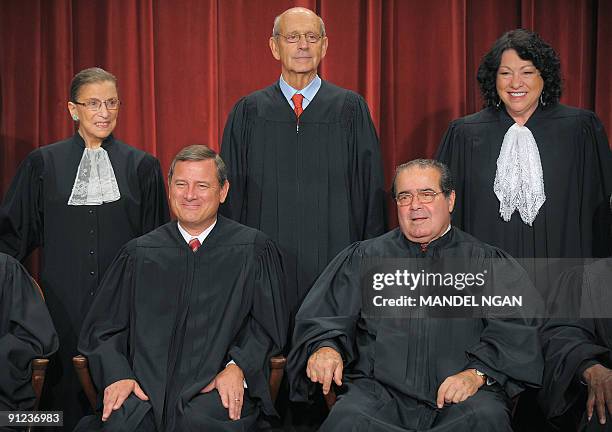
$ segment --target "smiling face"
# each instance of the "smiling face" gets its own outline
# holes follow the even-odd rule
[[[496,81],[497,92],[501,100],[504,104],[508,113],[518,123],[522,125],[526,122],[537,107],[539,98],[544,86],[544,82],[539,72],[530,60],[522,60],[514,49],[509,49],[503,52],[497,74]]]
[[[96,111],[92,111],[81,105],[72,102],[68,102],[68,108],[72,116],[77,116],[79,123],[79,132],[88,147],[99,147],[104,139],[110,135],[115,128],[119,109],[112,110],[108,110],[103,102],[100,109]],[[105,101],[112,98],[118,98],[117,89],[115,85],[112,81],[102,81],[83,85],[79,90],[76,102],[83,103],[90,99],[96,99],[101,101]]]
[[[415,196],[410,205],[402,206],[397,205],[398,213],[398,219],[401,231],[411,241],[426,244],[439,237],[445,232],[450,223],[451,213],[454,207],[455,197],[455,191],[451,192],[448,198],[442,193],[437,194],[431,203],[423,204],[416,197],[417,193],[426,191],[441,192],[440,182],[441,176],[439,171],[435,168],[429,167],[423,168],[416,166],[401,170],[397,176],[395,186],[396,194],[409,193]]]
[[[315,43],[308,43],[303,35],[297,43],[288,43],[284,37],[280,35],[270,38],[270,47],[274,58],[281,61],[282,73],[284,80],[295,88],[300,89],[309,82],[317,72],[318,65],[326,53],[328,42],[327,37],[323,37]],[[296,8],[283,13],[280,19],[279,32],[283,35],[313,33],[317,35],[321,34],[320,22],[316,14],[306,9]]]
[[[174,167],[172,178],[169,185],[169,201],[172,209],[182,227],[192,235],[197,236],[212,224],[216,219],[219,205],[225,201],[230,186],[227,180],[221,187],[217,175],[217,168],[214,159],[207,159],[198,161],[177,161]]]

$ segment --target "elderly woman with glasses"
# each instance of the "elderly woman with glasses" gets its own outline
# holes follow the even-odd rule
[[[451,122],[438,150],[437,158],[448,165],[456,178],[457,203],[452,223],[481,240],[505,250],[515,257],[589,257],[610,255],[610,245],[607,239],[607,198],[612,190],[612,157],[602,123],[593,112],[560,104],[561,88],[560,61],[555,51],[536,34],[520,29],[505,33],[484,57],[478,71],[478,79],[485,106],[484,110]]]
[[[114,138],[112,133],[116,125],[120,104],[115,76],[100,68],[88,68],[76,74],[71,83],[68,107],[72,120],[78,124],[78,130],[71,138],[36,149],[23,161],[0,207],[0,251],[22,260],[38,247],[42,247],[41,285],[45,293],[47,304],[59,336],[60,348],[57,358],[52,362],[46,385],[50,389],[47,400],[43,400],[41,409],[63,410],[65,430],[72,430],[87,405],[84,397],[79,397],[79,384],[72,369],[71,358],[75,355],[80,327],[101,279],[120,247],[129,240],[142,235],[167,221],[169,217],[162,173],[157,159]]]

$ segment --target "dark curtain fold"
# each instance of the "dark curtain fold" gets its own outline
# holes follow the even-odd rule
[[[480,59],[496,38],[509,29],[523,27],[537,31],[556,48],[563,62],[564,92],[562,102],[596,111],[609,132],[612,125],[612,96],[609,71],[612,54],[612,2],[605,0],[354,0],[127,0],[0,0],[0,195],[6,191],[18,165],[32,149],[69,136],[74,129],[66,109],[71,76],[82,68],[98,65],[112,71],[118,78],[122,105],[116,136],[134,146],[156,154],[166,171],[174,154],[185,145],[205,142],[217,150],[225,120],[233,104],[242,96],[273,82],[280,76],[280,65],[272,58],[268,47],[274,16],[294,4],[315,9],[325,21],[330,42],[327,56],[319,68],[323,78],[356,91],[365,96],[381,139],[387,186],[391,183],[394,167],[407,159],[432,156],[450,120],[480,109],[481,102],[475,76]]]

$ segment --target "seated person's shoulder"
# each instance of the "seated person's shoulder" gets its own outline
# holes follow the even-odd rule
[[[225,245],[250,245],[263,247],[272,240],[264,233],[258,230],[222,216],[218,214],[217,224],[217,228],[221,230],[222,240]]]
[[[470,255],[481,256],[485,258],[512,258],[509,254],[503,250],[497,247],[484,242],[469,234],[455,227],[454,226],[456,242],[456,245],[464,251],[469,253]]]
[[[394,252],[398,247],[398,242],[403,242],[401,231],[395,229],[374,238],[357,241],[344,248],[336,257],[336,259],[347,259],[352,262],[356,262],[362,259],[374,259],[394,257]]]
[[[4,279],[5,276],[9,276],[13,278],[17,275],[20,275],[20,277],[25,277],[30,280],[31,278],[28,272],[25,268],[18,260],[11,256],[4,253],[0,252],[0,280]]]
[[[7,268],[19,265],[18,261],[16,260],[11,256],[4,253],[0,252],[0,268]]]
[[[365,256],[375,254],[381,250],[385,250],[389,245],[403,240],[403,235],[399,227],[394,229],[376,237],[359,241],[359,242],[354,243],[355,251],[360,254]]]
[[[141,248],[157,248],[176,244],[172,240],[173,236],[171,234],[172,230],[176,230],[176,221],[171,221],[139,237],[133,239],[126,243],[122,249],[126,253],[130,254]]]

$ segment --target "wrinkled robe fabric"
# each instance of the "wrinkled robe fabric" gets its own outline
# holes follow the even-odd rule
[[[0,410],[29,410],[34,407],[35,396],[32,384],[32,376],[31,361],[35,358],[48,358],[58,350],[58,339],[50,316],[41,293],[27,272],[18,261],[0,252]]]
[[[288,374],[293,400],[306,400],[317,388],[306,378],[305,369],[308,358],[320,346],[331,346],[341,354],[345,363],[343,385],[338,391],[338,401],[320,430],[409,431],[490,431],[493,424],[500,426],[496,430],[509,430],[509,400],[528,386],[539,386],[541,379],[542,361],[537,329],[528,318],[498,319],[462,318],[424,318],[408,310],[405,316],[393,318],[375,317],[364,314],[360,285],[361,267],[369,258],[427,258],[439,260],[458,258],[484,262],[491,258],[506,259],[519,275],[524,273],[520,266],[501,250],[485,244],[454,227],[446,234],[428,245],[427,253],[421,252],[419,245],[408,241],[398,228],[375,239],[355,243],[338,255],[318,279],[296,316],[293,347],[288,359]],[[480,390],[465,402],[436,409],[437,390],[445,378],[469,368],[477,368],[495,380],[497,384]]]
[[[452,122],[441,141],[436,158],[448,165],[455,179],[456,200],[453,215],[453,224],[484,242],[503,249],[515,258],[560,258],[605,257],[612,254],[612,244],[609,240],[610,217],[609,212],[609,198],[612,191],[612,155],[602,123],[593,112],[558,104],[544,107],[539,106],[525,124],[536,140],[542,166],[546,199],[531,227],[524,223],[517,211],[507,223],[500,216],[498,199],[493,190],[498,158],[505,133],[515,122],[504,109],[488,108]]]
[[[169,218],[164,182],[159,160],[116,139],[111,134],[101,145],[107,152],[113,168],[121,196],[118,201],[90,206],[73,206],[68,203],[85,145],[77,132],[73,137],[32,151],[21,164],[0,207],[0,251],[23,261],[37,246],[42,248],[41,259],[40,282],[60,340],[60,348],[47,373],[45,391],[41,405],[42,409],[63,411],[65,429],[70,430],[89,408],[70,360],[75,355],[80,328],[99,283],[115,255],[125,243],[167,222]]]
[[[555,316],[546,322],[542,329],[542,337],[545,363],[543,387],[539,394],[539,401],[548,419],[566,430],[611,430],[611,417],[608,411],[606,428],[597,424],[597,414],[589,424],[585,416],[588,387],[584,384],[581,374],[587,367],[598,363],[612,370],[612,266],[612,259],[608,258],[590,263],[583,267],[576,267],[568,270],[560,276],[557,291],[550,301]]]
[[[228,167],[231,186],[226,203],[221,210],[223,214],[246,225],[263,231],[277,243],[283,255],[288,281],[287,293],[289,308],[296,309],[317,277],[333,257],[352,242],[377,236],[385,232],[384,180],[379,141],[366,103],[362,96],[323,80],[320,89],[299,118],[299,129],[296,116],[277,83],[243,98],[235,105],[227,120],[222,140],[221,155]]]
[[[263,233],[219,216],[216,225],[195,254],[179,233],[176,222],[171,222],[150,233],[127,244],[119,253],[103,281],[82,329],[79,350],[88,358],[93,379],[99,392],[120,379],[135,379],[150,399],[145,403],[132,395],[120,410],[111,415],[111,421],[103,426],[97,417],[84,418],[78,430],[147,430],[151,431],[210,430],[246,430],[252,426],[260,410],[267,414],[275,414],[269,391],[269,358],[281,350],[285,341],[287,324],[282,266],[277,248]],[[234,422],[229,419],[216,390],[203,396],[199,393],[225,366],[229,360],[234,360],[244,373],[249,388],[245,390],[245,404],[241,421]],[[211,409],[223,415],[222,421],[211,415]]]

